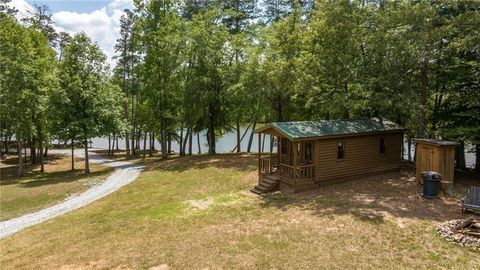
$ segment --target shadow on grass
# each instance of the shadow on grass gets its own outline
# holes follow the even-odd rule
[[[55,184],[63,182],[73,182],[86,177],[96,177],[112,171],[112,168],[106,167],[98,171],[92,172],[88,175],[84,174],[83,169],[72,170],[66,169],[59,171],[58,168],[54,171],[48,171],[49,168],[46,168],[47,172],[41,173],[39,169],[40,165],[38,164],[28,164],[23,167],[24,176],[20,177],[17,177],[17,166],[10,166],[1,168],[0,185],[6,185],[17,184],[22,187],[36,187]],[[51,154],[45,160],[45,165],[52,166],[59,165],[58,159],[59,160],[65,159],[65,156],[60,154]]]
[[[13,167],[17,168],[16,167],[18,163],[18,156],[16,155],[8,155],[7,157],[2,159],[1,162],[2,163],[6,166],[1,169],[3,173],[3,169],[7,169]],[[44,161],[45,163],[57,160],[64,158],[64,156],[60,154],[49,154],[48,156],[44,157]],[[39,165],[37,164],[29,164],[30,160],[30,159],[27,155],[26,164],[24,164],[25,172],[28,172],[29,166],[32,165],[33,169],[34,168]]]
[[[55,184],[73,182],[77,181],[81,179],[85,179],[85,177],[95,177],[103,175],[111,171],[108,167],[99,171],[92,172],[87,175],[83,173],[83,170],[79,170],[62,172],[58,172],[44,173],[35,177],[31,180],[20,183],[20,186],[28,188]]]
[[[421,197],[421,186],[415,181],[413,171],[408,171],[379,174],[374,176],[362,177],[358,180],[339,184],[334,184],[322,187],[317,190],[291,195],[280,194],[262,197],[261,206],[267,208],[273,207],[285,211],[292,207],[301,209],[322,217],[332,217],[340,215],[352,215],[360,220],[375,223],[385,222],[385,216],[418,220],[427,220],[441,222],[451,219],[462,218],[459,200],[444,197],[428,200]]]
[[[181,157],[175,154],[169,155],[167,159],[163,160],[157,150],[153,157],[149,157],[147,153],[145,161],[142,158],[141,150],[136,157],[129,159],[126,158],[124,151],[115,153],[114,155],[107,155],[107,150],[96,150],[93,152],[100,154],[104,157],[118,161],[122,161],[139,162],[146,165],[145,171],[157,170],[169,172],[180,172],[192,169],[214,168],[229,169],[233,169],[239,171],[251,171],[257,169],[257,154],[241,153],[242,154],[232,153],[210,155],[204,154],[197,154],[189,156]]]

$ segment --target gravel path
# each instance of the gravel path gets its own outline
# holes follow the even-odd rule
[[[47,220],[82,207],[115,191],[121,187],[130,183],[136,179],[143,168],[143,166],[134,164],[127,162],[114,161],[106,159],[95,153],[89,152],[89,157],[91,162],[103,164],[115,168],[114,172],[102,183],[91,188],[75,197],[68,199],[57,204],[39,211],[8,220],[0,222],[0,238],[13,234],[26,228],[40,223]],[[83,157],[82,151],[76,151],[75,156]],[[56,153],[65,153],[65,151],[59,150],[55,150]]]

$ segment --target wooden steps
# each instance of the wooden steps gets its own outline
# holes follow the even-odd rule
[[[273,173],[275,174],[268,174],[259,176],[259,184],[257,185],[252,189],[250,191],[254,193],[259,195],[268,193],[274,191],[278,186],[280,181],[280,177],[279,174]]]

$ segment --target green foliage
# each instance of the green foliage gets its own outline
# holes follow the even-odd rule
[[[169,0],[135,1],[135,11],[126,10],[120,21],[120,36],[115,47],[117,64],[112,75],[107,70],[103,53],[83,33],[72,38],[66,33],[55,33],[47,7],[40,7],[21,25],[14,19],[15,11],[6,7],[7,0],[1,0],[0,5],[1,23],[0,36],[2,119],[2,136],[15,136],[34,145],[46,143],[50,137],[83,142],[95,136],[124,136],[131,144],[132,155],[138,148],[138,141],[149,132],[160,139],[165,158],[168,141],[179,137],[182,145],[196,132],[206,130],[210,153],[215,153],[215,143],[218,135],[246,123],[292,120],[308,120],[338,118],[387,118],[407,127],[409,136],[429,137],[462,140],[472,143],[479,142],[480,58],[479,54],[480,5],[479,1],[401,1],[267,0],[261,1],[217,0],[173,1]],[[58,46],[59,65],[55,65],[53,46]]]
[[[122,129],[121,104],[123,97],[122,93],[118,87],[111,84],[107,76],[106,58],[96,44],[92,43],[90,39],[83,32],[74,36],[71,42],[65,47],[63,59],[60,63],[59,70],[60,89],[56,94],[55,103],[54,107],[57,115],[56,119],[58,128],[57,132],[63,140],[79,140],[86,142],[93,137],[105,135],[113,131],[118,131]]]
[[[55,86],[55,75],[53,68],[54,52],[48,45],[47,39],[40,33],[32,29],[26,28],[19,25],[13,18],[4,18],[0,20],[0,61],[2,64],[0,68],[1,108],[1,115],[2,121],[7,129],[5,132],[10,134],[14,133],[17,139],[27,140],[33,136],[46,137],[48,121],[49,99],[50,92]]]

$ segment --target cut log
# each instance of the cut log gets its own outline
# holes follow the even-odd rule
[[[461,229],[465,228],[470,225],[473,221],[474,220],[473,217],[470,217],[460,223],[459,225],[455,226],[454,230],[457,231]]]

